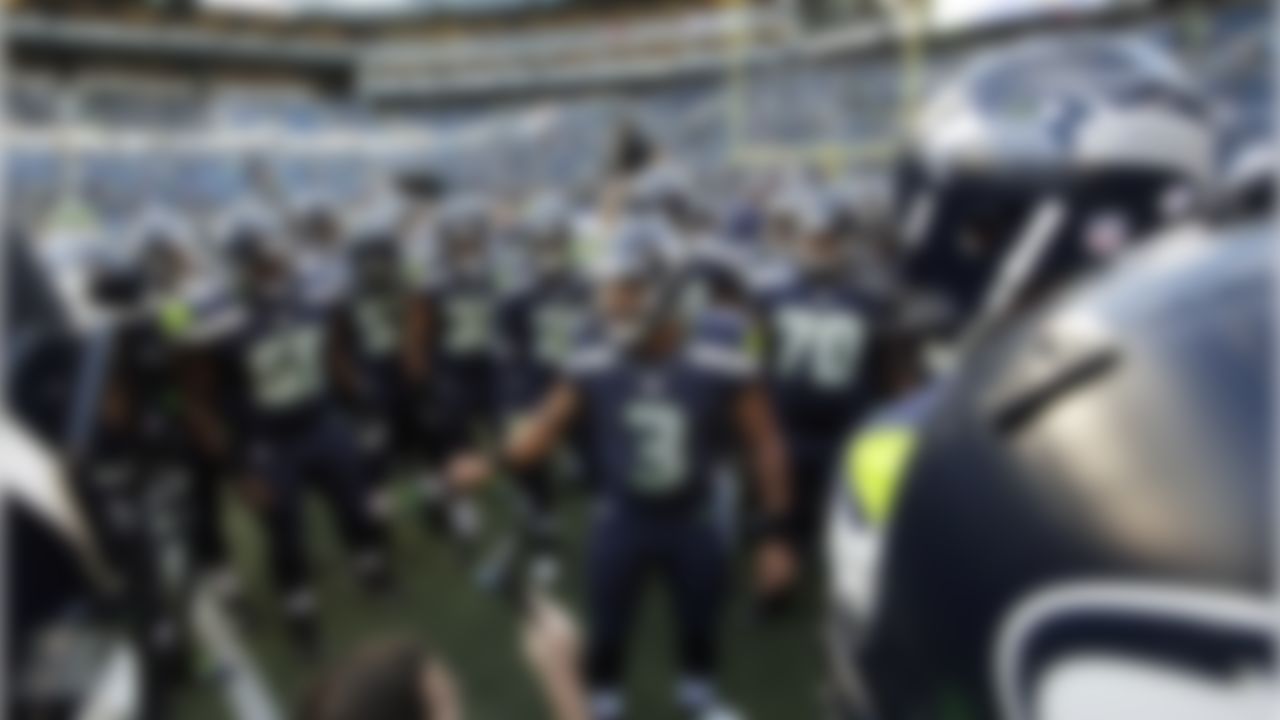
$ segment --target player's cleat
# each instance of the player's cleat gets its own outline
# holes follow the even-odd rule
[[[682,714],[690,720],[743,720],[744,716],[736,710],[724,703],[711,683],[705,680],[690,678],[685,678],[680,681],[676,688],[676,702]]]
[[[615,690],[602,690],[593,692],[589,700],[589,711],[591,720],[624,720],[627,716],[624,699],[620,693]]]
[[[687,716],[692,720],[746,720],[746,716],[733,708],[722,704],[718,704],[713,706]]]
[[[304,654],[311,654],[319,650],[322,640],[315,596],[309,588],[291,592],[285,602],[285,618],[288,635],[296,650]]]

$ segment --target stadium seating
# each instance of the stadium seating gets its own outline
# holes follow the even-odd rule
[[[522,190],[550,177],[576,185],[589,182],[599,170],[617,122],[626,117],[691,164],[709,169],[727,164],[738,143],[791,147],[815,142],[848,147],[892,142],[905,99],[901,66],[895,53],[836,52],[825,46],[750,60],[739,79],[686,71],[621,92],[542,92],[528,98],[455,98],[384,111],[362,98],[336,101],[298,90],[222,88],[205,94],[162,92],[127,84],[83,90],[70,105],[49,80],[19,78],[9,89],[8,113],[17,128],[18,151],[8,158],[10,178],[24,205],[41,206],[67,179],[60,169],[72,154],[83,154],[85,192],[107,212],[129,203],[111,193],[123,176],[182,204],[212,205],[246,191],[245,173],[238,169],[249,155],[268,158],[286,184],[338,193],[356,193],[376,170],[395,167],[407,157],[432,166],[457,181],[497,190]],[[1232,3],[1201,17],[1195,33],[1168,19],[1127,23],[1122,30],[1172,46],[1189,60],[1216,101],[1231,144],[1269,128],[1271,103],[1267,75],[1265,6],[1260,3]],[[545,53],[577,32],[571,46],[588,48],[601,41],[584,30],[545,30],[530,37],[414,50],[414,63],[444,63],[490,53],[501,43],[516,58]],[[110,134],[80,133],[69,139],[55,129],[68,124],[93,128],[162,128],[165,152],[132,152]],[[950,50],[922,68],[925,79],[955,62]],[[660,35],[663,19],[633,30],[637,42]],[[738,136],[723,132],[735,102],[741,115]],[[716,30],[711,24],[691,28],[691,41]],[[390,46],[382,51],[393,58],[407,50]],[[277,140],[286,130],[291,142]]]

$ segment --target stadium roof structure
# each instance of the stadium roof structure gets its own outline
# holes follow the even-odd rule
[[[52,59],[54,69],[92,67],[96,61],[124,58],[181,70],[185,61],[208,77],[220,67],[274,68],[315,77],[321,87],[377,103],[505,97],[641,85],[678,76],[688,78],[719,76],[731,65],[740,69],[771,65],[780,58],[817,58],[895,52],[912,33],[924,33],[931,52],[994,34],[1013,33],[1040,26],[1058,30],[1073,22],[1100,23],[1152,11],[1159,0],[930,0],[924,5],[933,15],[933,28],[887,23],[831,23],[798,33],[787,3],[665,0],[536,0],[521,7],[554,4],[561,10],[538,14],[539,20],[479,20],[458,25],[445,19],[367,24],[279,19],[236,19],[235,6],[343,8],[347,0],[212,0],[225,6],[227,17],[201,13],[186,21],[156,11],[188,0],[103,0],[84,10],[86,0],[7,0],[15,8],[8,23],[8,39],[18,58]],[[460,7],[473,0],[373,0],[375,6],[391,13],[393,8]],[[515,0],[474,0],[479,7]],[[136,12],[106,12],[111,7],[142,8]],[[863,0],[871,4],[897,0]]]
[[[565,6],[574,0],[201,0],[201,6],[207,10],[245,12],[283,16],[316,15],[335,17],[382,17],[412,14],[468,14],[519,11]]]

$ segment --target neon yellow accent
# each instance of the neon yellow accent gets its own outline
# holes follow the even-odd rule
[[[759,361],[764,359],[766,354],[766,344],[764,330],[758,325],[754,323],[745,335],[744,339],[745,351],[753,358]]]
[[[910,430],[898,427],[872,429],[857,436],[847,449],[845,459],[846,481],[864,517],[877,526],[885,525],[893,513],[907,468],[916,448],[916,436]]]
[[[189,305],[180,301],[172,301],[163,304],[160,310],[160,321],[163,331],[170,336],[181,336],[190,331],[194,324],[194,313]]]

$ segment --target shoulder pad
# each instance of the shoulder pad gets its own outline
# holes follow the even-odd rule
[[[723,344],[731,346],[740,346],[746,343],[750,333],[750,324],[742,313],[726,309],[712,308],[698,313],[692,325],[692,336],[695,341],[714,344]]]
[[[565,363],[567,372],[573,376],[581,376],[598,372],[608,368],[616,362],[616,352],[612,346],[602,342],[596,342],[580,346],[571,353]]]
[[[696,322],[690,340],[690,358],[696,365],[718,373],[737,378],[747,378],[755,376],[759,371],[759,363],[752,351],[752,337],[749,324],[744,317],[737,313],[719,310],[710,310],[701,314]]]

